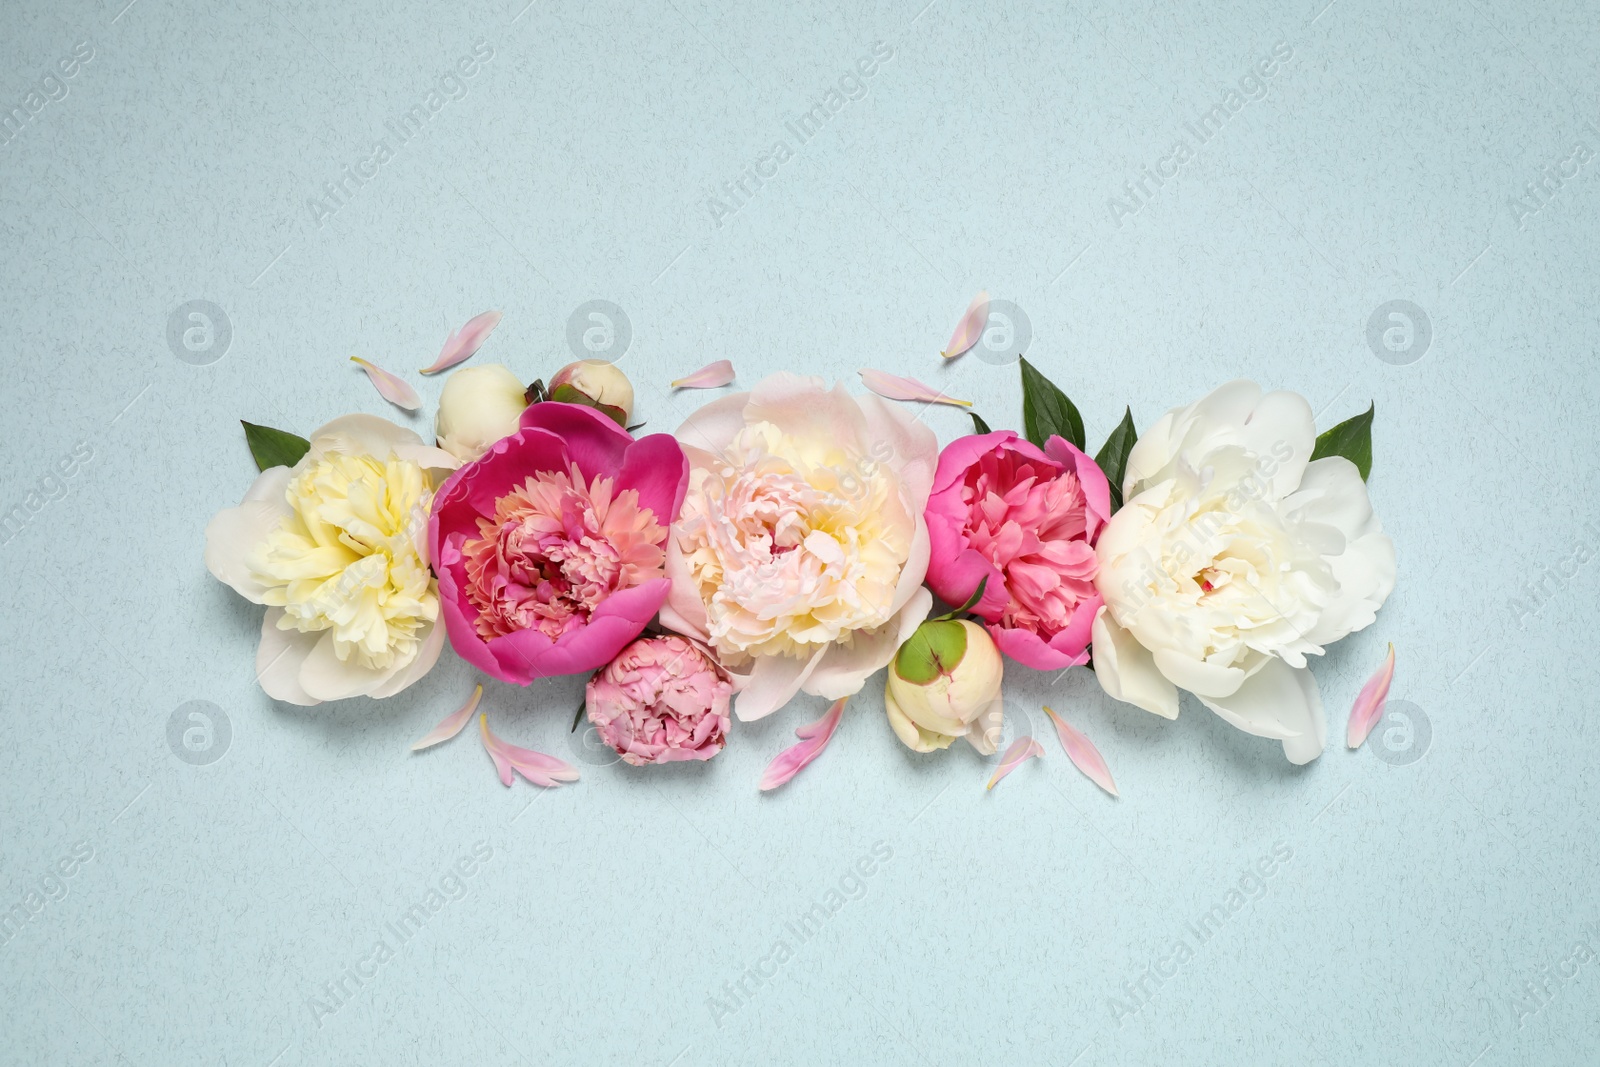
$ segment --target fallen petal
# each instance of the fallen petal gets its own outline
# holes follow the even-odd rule
[[[481,698],[483,690],[480,683],[470,698],[463,706],[449,715],[433,728],[431,732],[412,746],[412,751],[420,751],[452,738],[459,733],[476,708]]]
[[[986,788],[992,790],[996,784],[1028,759],[1043,756],[1043,749],[1035,739],[1025,736],[1017,739],[1010,745],[1004,754],[1000,764],[989,781]]]
[[[670,387],[674,389],[684,388],[699,389],[717,388],[731,383],[736,376],[731,361],[725,359],[714,362],[683,378],[673,381]]]
[[[560,760],[544,754],[507,743],[492,733],[487,726],[486,713],[480,713],[480,729],[484,747],[493,760],[503,785],[509,787],[514,783],[513,770],[532,783],[547,788],[578,780],[579,774],[574,768]]]
[[[1351,710],[1347,732],[1347,746],[1351,749],[1359,748],[1366,740],[1372,729],[1381,718],[1393,677],[1395,662],[1394,646],[1390,643],[1384,664],[1369,679],[1360,691]]]
[[[361,366],[381,396],[392,403],[407,410],[417,410],[421,405],[421,400],[416,392],[408,383],[391,373],[359,357],[352,356],[351,360]]]
[[[1061,743],[1072,763],[1093,782],[1106,792],[1115,797],[1119,795],[1111,774],[1102,756],[1091,742],[1046,705],[1044,710],[1054,724]]]
[[[964,353],[976,344],[987,324],[989,298],[986,291],[979,291],[957,325],[941,355],[946,359],[952,359]]]
[[[796,734],[802,741],[779,754],[768,766],[759,784],[759,790],[768,791],[786,783],[825,749],[838,725],[847,698],[841,698],[834,703],[823,717],[816,721],[796,729]]]
[[[419,370],[423,374],[433,374],[449,368],[471,357],[481,346],[501,320],[502,314],[498,311],[488,311],[475,316],[448,338],[432,366]]]
[[[889,399],[949,404],[954,406],[971,407],[973,402],[952,398],[915,379],[893,375],[877,370],[861,370],[860,374],[864,384],[874,392]]]

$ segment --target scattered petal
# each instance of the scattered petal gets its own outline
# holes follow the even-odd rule
[[[1107,765],[1095,746],[1081,733],[1067,723],[1047,705],[1044,710],[1054,724],[1060,741],[1070,760],[1080,771],[1103,790],[1116,798],[1119,794]]]
[[[579,774],[574,768],[560,760],[547,755],[510,744],[497,737],[488,729],[486,713],[480,713],[480,729],[484,747],[495,764],[502,784],[508,787],[514,783],[513,770],[535,785],[547,788],[578,780]]]
[[[499,311],[488,311],[475,316],[448,338],[433,365],[419,371],[423,374],[434,374],[459,364],[474,355],[503,317]]]
[[[452,738],[460,732],[476,708],[482,696],[483,689],[480,683],[470,698],[463,706],[448,716],[435,726],[431,732],[412,746],[412,751],[420,751]]]
[[[823,717],[816,721],[796,729],[796,735],[804,740],[779,754],[768,766],[759,784],[760,791],[768,791],[784,784],[818,756],[828,744],[840,720],[847,698],[841,698],[834,703]]]
[[[986,788],[992,790],[996,784],[1028,759],[1043,756],[1042,746],[1033,738],[1025,736],[1017,739],[1008,747],[999,766],[989,781]]]
[[[395,375],[359,357],[352,356],[351,360],[361,366],[381,396],[392,403],[407,410],[417,410],[421,405],[420,397],[410,385]]]
[[[1372,729],[1381,718],[1393,677],[1395,662],[1394,646],[1390,643],[1385,663],[1373,674],[1360,691],[1350,713],[1347,734],[1347,744],[1350,749],[1359,748],[1366,740]]]
[[[949,397],[940,391],[912,378],[902,377],[875,370],[861,370],[860,374],[864,384],[871,390],[881,396],[895,400],[940,403],[970,408],[973,402]]]
[[[731,361],[725,359],[714,362],[683,378],[673,381],[670,387],[674,389],[684,388],[699,389],[717,388],[731,383],[736,376]]]
[[[957,325],[941,355],[946,359],[952,359],[968,351],[980,338],[988,320],[988,308],[989,298],[986,291],[979,291]]]

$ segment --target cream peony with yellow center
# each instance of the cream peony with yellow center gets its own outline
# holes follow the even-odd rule
[[[395,694],[423,676],[435,664],[443,643],[437,586],[427,563],[426,522],[436,481],[459,462],[445,451],[424,445],[417,434],[376,417],[355,414],[331,422],[311,436],[311,448],[295,467],[274,467],[262,472],[239,506],[219,513],[207,527],[206,564],[214,575],[251,601],[268,606],[257,656],[258,679],[270,697],[302,705],[363,695],[383,698]]]

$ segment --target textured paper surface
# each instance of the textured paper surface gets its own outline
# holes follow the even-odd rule
[[[0,1061],[23,1064],[641,1063],[1540,1064],[1600,1061],[1593,639],[1600,533],[1595,504],[1600,88],[1594,5],[1341,1],[1039,6],[946,0],[807,5],[412,3],[276,1],[231,11],[193,0],[10,3],[0,15],[0,106],[12,111],[0,150],[1,506],[16,516],[3,541],[0,896]],[[1129,404],[1140,427],[1236,375],[1305,393],[1324,428],[1377,402],[1371,496],[1398,548],[1400,584],[1376,624],[1313,665],[1328,709],[1330,749],[1305,769],[1187,700],[1175,723],[1106,700],[1088,673],[1008,673],[1009,733],[1032,732],[1046,753],[985,793],[993,763],[961,748],[923,758],[900,748],[883,718],[881,681],[852,702],[827,753],[781,791],[759,795],[760,771],[827,702],[810,698],[748,726],[709,764],[642,770],[606,764],[567,733],[582,680],[485,687],[483,707],[506,740],[568,758],[585,779],[553,793],[500,786],[473,733],[413,757],[408,746],[471,692],[474,674],[454,658],[401,697],[304,709],[271,703],[252,680],[260,612],[212,579],[200,560],[205,521],[240,498],[254,473],[238,419],[305,432],[346,411],[377,413],[424,431],[443,379],[416,376],[462,322],[492,307],[506,316],[478,356],[535,378],[611,337],[650,430],[672,429],[711,393],[668,393],[668,381],[730,357],[744,386],[779,368],[846,380],[872,366],[944,387],[996,426],[1020,424],[1015,347],[1073,395],[1096,449]],[[1399,665],[1378,748],[1343,749],[1346,709],[1392,639]],[[1113,802],[1070,766],[1039,707],[1047,701],[1095,741],[1123,792]],[[938,349],[978,289],[995,298],[992,339],[946,367]],[[376,396],[351,354],[405,374],[426,404],[409,417]],[[944,441],[970,429],[965,412],[937,407],[924,416]]]

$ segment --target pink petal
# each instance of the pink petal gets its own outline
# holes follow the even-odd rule
[[[488,729],[486,714],[480,712],[480,729],[484,747],[495,764],[502,784],[508,787],[514,783],[513,770],[535,785],[547,788],[578,780],[579,774],[574,768],[560,760],[547,755],[510,744],[497,737]]]
[[[918,380],[898,376],[875,370],[861,370],[860,374],[865,385],[874,392],[889,399],[949,404],[954,406],[971,407],[973,402],[951,398]]]
[[[1043,755],[1043,749],[1035,739],[1025,736],[1017,739],[1008,747],[999,766],[989,781],[986,788],[991,789],[1002,779],[1028,759]]]
[[[834,703],[823,717],[813,723],[797,728],[796,735],[804,740],[780,753],[768,766],[759,784],[760,790],[767,791],[784,784],[818,756],[828,744],[840,720],[847,698],[841,698]]]
[[[988,320],[988,308],[989,298],[986,291],[980,291],[975,297],[953,332],[942,355],[946,359],[954,358],[966,352],[978,341]]]
[[[683,388],[701,389],[716,388],[727,385],[734,380],[735,374],[731,361],[725,359],[714,362],[683,378],[673,381],[670,387],[674,389]]]
[[[1384,663],[1365,684],[1359,693],[1353,706],[1348,723],[1347,744],[1350,749],[1359,748],[1367,738],[1371,730],[1381,718],[1394,673],[1395,659],[1394,649],[1391,643]]]
[[[417,410],[421,405],[420,398],[414,389],[407,383],[393,374],[359,357],[352,356],[351,360],[361,366],[381,396],[392,403],[407,410]]]
[[[419,371],[423,374],[433,374],[449,368],[471,357],[481,346],[503,317],[499,311],[488,311],[475,316],[448,338],[433,365]]]
[[[1107,765],[1095,746],[1082,734],[1066,722],[1047,705],[1044,710],[1054,724],[1062,745],[1072,763],[1095,784],[1114,797],[1119,794]]]
[[[459,733],[476,708],[482,696],[483,689],[480,683],[470,698],[463,706],[443,719],[431,732],[412,746],[412,751],[419,751],[450,739]]]

